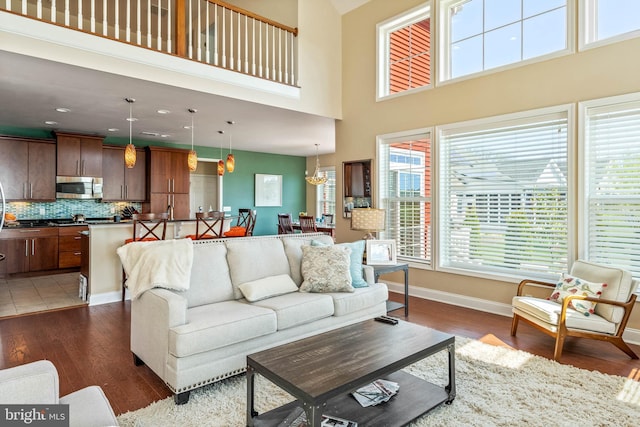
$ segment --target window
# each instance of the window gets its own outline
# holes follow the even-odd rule
[[[440,266],[483,273],[510,274],[550,277],[567,270],[568,254],[568,203],[567,199],[568,107],[550,109],[439,127],[439,244]]]
[[[601,41],[612,42],[623,40],[628,38],[640,36],[640,2],[636,0],[581,0],[581,47]],[[597,43],[598,46],[603,43]]]
[[[329,168],[320,168],[320,176],[327,177],[327,181],[323,184],[317,186],[316,201],[317,203],[316,216],[320,218],[322,214],[333,214],[335,217],[336,207],[336,174],[334,166]]]
[[[429,86],[431,81],[431,63],[430,59],[431,33],[431,23],[428,5],[423,5],[403,15],[391,19],[377,26],[378,40],[378,98],[413,89]]]
[[[567,0],[441,0],[440,9],[440,80],[444,81],[527,60],[566,50],[569,46],[567,22]]]
[[[378,148],[379,169],[380,207],[387,210],[386,228],[380,238],[396,240],[398,258],[408,261],[430,264],[431,260],[431,132],[419,131],[414,133],[388,135],[379,137]]]
[[[614,265],[631,271],[634,277],[640,277],[640,248],[637,243],[640,232],[640,145],[640,94],[582,103],[584,123],[580,126],[584,133],[584,168],[581,172],[583,186],[581,194],[581,240],[579,244],[582,257],[594,262]]]

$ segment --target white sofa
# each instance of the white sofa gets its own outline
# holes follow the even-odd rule
[[[4,405],[14,404],[23,406],[25,412],[31,411],[30,405],[49,405],[56,404],[69,405],[69,412],[68,427],[94,427],[117,426],[118,422],[109,402],[100,386],[90,386],[61,397],[59,395],[59,378],[57,370],[51,361],[45,360],[37,361],[14,367],[0,370],[0,402]],[[34,420],[34,425],[43,425]],[[31,423],[26,421],[22,424],[27,425]]]
[[[362,270],[368,287],[356,288],[354,292],[312,293],[295,291],[249,303],[243,296],[238,285],[258,280],[287,274],[299,287],[303,280],[301,273],[302,246],[310,244],[312,239],[333,245],[331,237],[319,233],[204,240],[194,242],[189,290],[183,291],[154,288],[143,293],[131,302],[131,349],[136,364],[144,363],[164,380],[173,393],[176,404],[187,403],[191,390],[246,371],[246,355],[255,352],[385,314],[388,291],[385,284],[374,283],[373,269],[365,265]]]

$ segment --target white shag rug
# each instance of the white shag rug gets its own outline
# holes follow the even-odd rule
[[[608,375],[564,365],[528,353],[456,336],[456,398],[451,405],[440,405],[411,424],[412,427],[435,426],[579,426],[640,426],[640,382],[631,378]],[[238,427],[246,425],[246,377],[242,375],[192,391],[189,403],[179,406],[175,405],[172,397],[154,403],[145,408],[118,416],[119,425],[143,427],[186,426]],[[447,384],[447,369],[446,352],[441,352],[404,369],[412,374],[439,385]],[[259,375],[256,378],[256,409],[261,413],[293,400],[291,396]]]

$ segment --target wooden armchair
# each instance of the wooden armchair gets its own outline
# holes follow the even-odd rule
[[[639,358],[623,340],[622,336],[636,299],[634,292],[638,284],[628,271],[578,260],[573,265],[570,276],[596,284],[606,283],[599,298],[585,295],[578,292],[564,297],[561,304],[547,299],[528,296],[526,292],[530,292],[530,286],[548,288],[550,293],[557,285],[533,280],[522,280],[518,286],[517,294],[512,301],[513,320],[510,334],[515,337],[519,321],[522,320],[539,330],[555,338],[554,361],[560,359],[566,337],[576,337],[587,338],[610,342],[634,359]],[[592,310],[582,312],[574,308],[585,302],[592,302],[597,304]]]
[[[313,216],[305,216],[301,215],[299,216],[300,228],[303,234],[304,233],[310,233],[317,232],[316,224],[315,219]]]
[[[225,216],[224,212],[220,211],[210,211],[205,213],[201,212],[196,213],[196,227],[195,234],[184,236],[193,240],[211,239],[224,237],[223,233]]]
[[[278,214],[278,234],[293,234],[294,232],[291,215],[287,213],[285,214]]]

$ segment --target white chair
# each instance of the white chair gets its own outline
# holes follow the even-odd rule
[[[512,301],[513,317],[511,331],[512,336],[516,335],[519,320],[522,320],[543,332],[555,338],[554,360],[558,361],[561,356],[565,338],[569,336],[587,338],[610,342],[634,359],[639,358],[623,340],[622,336],[636,299],[634,292],[638,283],[632,279],[630,272],[617,268],[577,260],[572,267],[570,275],[593,283],[606,283],[599,298],[580,295],[565,296],[561,304],[547,299],[529,296],[524,292],[531,292],[529,286],[549,288],[549,295],[556,284],[524,279],[518,286],[517,294]],[[597,303],[592,314],[587,315],[570,307],[571,301],[589,301]]]
[[[36,405],[57,404],[69,404],[69,427],[92,427],[117,426],[118,422],[109,402],[101,388],[97,386],[90,386],[69,394],[63,397],[59,397],[59,380],[58,373],[54,365],[49,360],[41,360],[10,368],[0,370],[0,403],[5,404],[32,404]]]

